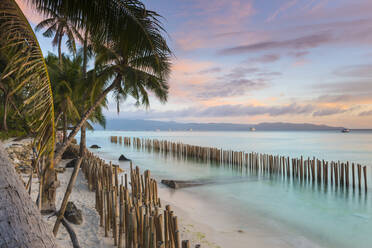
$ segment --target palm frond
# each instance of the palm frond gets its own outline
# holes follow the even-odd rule
[[[54,154],[54,114],[53,99],[49,77],[47,69],[39,44],[33,31],[30,25],[20,9],[14,0],[0,0],[0,27],[1,33],[0,40],[0,54],[10,50],[15,50],[15,57],[23,58],[24,60],[9,64],[8,71],[16,77],[18,85],[16,89],[24,93],[26,100],[20,109],[26,118],[31,131],[35,133],[34,143],[40,155],[47,155],[50,162],[50,166],[53,166],[52,162]]]

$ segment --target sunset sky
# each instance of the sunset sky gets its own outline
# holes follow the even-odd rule
[[[246,0],[242,1],[230,0],[145,0],[146,7],[156,11],[164,17],[163,23],[169,35],[168,40],[174,52],[172,72],[170,80],[170,91],[168,104],[162,105],[153,98],[150,110],[136,108],[130,100],[121,104],[121,113],[117,115],[115,104],[111,100],[110,107],[106,112],[106,117],[202,122],[256,123],[263,122],[287,122],[324,124],[342,126],[353,128],[372,128],[372,0]],[[51,40],[37,33],[45,54],[49,51],[56,53],[56,49],[51,47]],[[32,24],[37,23],[41,18],[21,4]]]

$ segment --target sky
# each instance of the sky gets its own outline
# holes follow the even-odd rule
[[[263,122],[286,122],[323,124],[353,128],[372,128],[372,1],[368,0],[210,0],[144,0],[147,9],[154,10],[163,16],[162,22],[167,32],[166,37],[174,54],[172,58],[172,71],[169,81],[170,88],[168,103],[162,104],[152,96],[150,109],[136,108],[131,100],[121,103],[121,112],[117,114],[115,102],[110,99],[108,109],[104,111],[107,118],[146,119],[185,122],[216,122],[253,124]],[[33,26],[41,20],[40,16],[29,9],[21,0],[16,0]],[[51,47],[51,39],[44,38],[40,31],[37,36],[45,54],[50,51],[56,53],[56,48]]]

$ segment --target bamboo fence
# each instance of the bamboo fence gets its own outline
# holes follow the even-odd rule
[[[111,143],[116,143],[134,147],[134,148],[160,152],[167,155],[182,159],[194,159],[204,163],[209,163],[215,166],[228,166],[235,170],[253,172],[263,175],[277,175],[284,179],[302,182],[312,182],[310,183],[326,186],[333,186],[337,188],[350,189],[368,192],[367,179],[367,166],[363,166],[357,163],[334,161],[327,161],[315,158],[305,158],[302,156],[298,158],[293,158],[277,155],[264,154],[253,152],[248,153],[241,151],[224,150],[217,148],[197,146],[164,140],[130,137],[126,137],[110,136]]]
[[[149,169],[142,174],[137,166],[134,169],[131,162],[130,167],[130,172],[125,174],[119,175],[119,169],[117,165],[108,164],[98,157],[87,151],[87,153],[82,163],[81,168],[84,175],[87,180],[89,189],[95,192],[95,207],[100,217],[99,225],[104,228],[106,237],[112,236],[115,246],[129,248],[179,248],[190,247],[190,242],[187,240],[180,241],[180,232],[177,217],[168,204],[163,210],[161,207],[161,202],[158,194],[157,181],[151,177]],[[126,138],[119,141],[129,142]]]

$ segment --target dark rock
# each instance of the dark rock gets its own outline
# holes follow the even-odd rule
[[[66,164],[65,168],[74,168],[76,164],[77,160],[78,159],[72,159],[71,161]]]
[[[131,161],[131,160],[127,158],[123,155],[122,155],[119,157],[119,161]]]
[[[62,157],[62,159],[73,159],[78,157],[79,151],[78,149],[72,146],[69,146],[63,154]]]
[[[64,173],[66,168],[62,167],[58,167],[54,169],[56,170],[55,171],[58,173]]]
[[[77,225],[80,225],[83,221],[82,211],[76,207],[74,203],[72,202],[68,202],[67,205],[64,215],[65,218],[70,222]]]
[[[12,146],[22,146],[22,144],[14,143],[12,144],[10,145]]]
[[[95,144],[95,145],[90,146],[90,148],[97,149],[101,148],[101,147]]]

